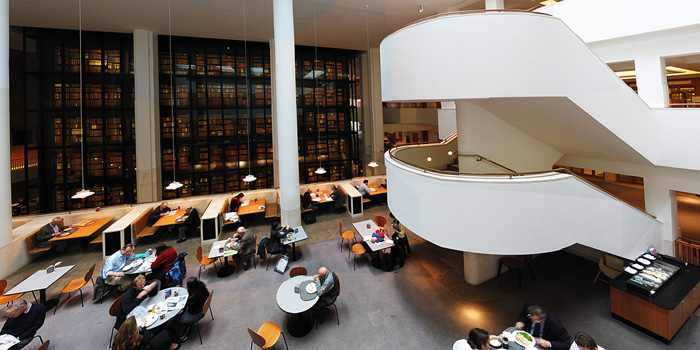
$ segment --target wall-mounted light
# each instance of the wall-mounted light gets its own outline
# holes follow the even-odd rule
[[[446,153],[450,156],[453,155],[453,151],[451,150],[450,150]]]
[[[427,161],[430,162],[432,161],[432,159],[429,155],[429,157],[427,157]]]
[[[424,5],[420,5],[419,8],[418,12],[421,13],[425,12],[424,11]]]

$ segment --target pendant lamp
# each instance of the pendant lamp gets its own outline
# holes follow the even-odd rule
[[[80,96],[80,128],[81,132],[80,134],[81,140],[80,144],[81,148],[81,169],[82,189],[72,196],[70,197],[73,199],[82,199],[94,195],[94,192],[85,188],[85,173],[84,150],[84,140],[83,117],[83,68],[82,70],[83,63],[82,38],[82,0],[79,0],[79,74]]]
[[[314,67],[312,68],[314,80],[314,98],[318,87],[318,81],[317,79],[320,74],[323,74],[323,70],[317,70],[316,65],[318,61],[317,52],[317,35],[316,14],[315,7],[313,8],[314,24],[314,47],[315,51],[314,60]],[[318,120],[320,112],[317,98],[316,97],[314,103],[316,106],[316,115],[318,136],[317,151],[317,157],[319,161],[319,167],[315,171],[316,174],[321,175],[328,173],[322,166],[321,162],[321,158],[318,151],[320,143],[320,124]]]
[[[248,118],[247,127],[247,143],[248,165],[248,170],[249,174],[244,177],[243,181],[248,183],[256,181],[258,179],[251,173],[251,160],[250,156],[251,152],[250,147],[250,134],[251,130],[250,125],[251,118],[250,113],[250,88],[248,78],[250,71],[248,66],[247,45],[247,36],[246,13],[246,0],[243,1],[244,7],[244,47],[245,63],[246,75],[245,73],[246,81],[246,96],[247,120]]]
[[[370,60],[370,52],[369,29],[368,25],[369,21],[368,16],[369,12],[368,11],[369,5],[363,5],[366,10],[366,28],[367,50],[367,59],[368,75],[368,79],[369,93],[367,103],[370,115],[371,116],[372,111],[371,107],[373,98],[371,78],[372,64]],[[373,158],[368,164],[369,167],[374,168],[378,167],[379,165]],[[371,156],[374,157],[374,154]]]
[[[177,190],[184,185],[176,180],[176,169],[177,161],[175,143],[176,132],[175,127],[176,117],[175,119],[174,107],[176,95],[173,80],[174,73],[173,68],[172,41],[172,33],[171,10],[171,1],[168,0],[168,9],[169,31],[169,54],[170,76],[170,89],[172,98],[170,100],[172,128],[171,134],[172,144],[173,170],[173,182],[166,186],[166,190]]]

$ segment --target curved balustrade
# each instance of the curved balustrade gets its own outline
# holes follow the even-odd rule
[[[410,229],[429,241],[446,248],[482,254],[532,254],[558,250],[577,243],[632,259],[650,245],[661,246],[661,223],[652,216],[624,202],[564,169],[529,173],[463,173],[432,169],[403,161],[399,157],[401,149],[395,148],[385,154],[385,162],[391,189],[388,193],[389,204],[393,213]]]

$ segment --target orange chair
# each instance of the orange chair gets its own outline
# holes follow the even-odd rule
[[[205,316],[208,310],[209,311],[213,322],[214,319],[213,312],[210,307],[212,298],[213,296],[214,290],[211,290],[203,307],[203,311],[202,312]],[[200,341],[200,345],[202,345],[203,344],[201,336],[201,334],[199,326],[199,320],[195,322],[197,328]]]
[[[248,331],[252,339],[251,344],[251,350],[253,349],[253,342],[262,349],[266,349],[274,346],[277,342],[281,334],[285,342],[286,349],[289,349],[284,335],[279,326],[271,322],[266,322],[259,328],[257,332],[248,327]]]
[[[387,220],[385,217],[381,216],[376,216],[374,219],[374,220],[378,227],[383,228],[387,224]]]
[[[43,342],[37,350],[46,350],[48,349],[50,344],[50,340],[46,340],[48,341]]]
[[[58,296],[56,307],[54,309],[54,316],[57,311],[60,300],[60,296],[64,293],[68,293],[68,299],[71,293],[77,290],[80,292],[81,300],[81,307],[84,307],[82,291],[82,287],[87,285],[88,281],[92,282],[94,287],[94,281],[92,281],[92,277],[95,267],[94,263],[83,278],[75,279],[70,282],[61,291]]]
[[[294,267],[289,271],[290,278],[293,277],[301,275],[307,275],[307,269],[304,267]]]
[[[118,311],[120,307],[121,300],[124,294],[123,294],[117,298],[112,304],[109,309],[109,315],[113,317],[117,317]],[[115,329],[118,331],[117,327],[116,329],[115,327],[116,323],[115,321],[115,325],[113,325],[110,336],[109,347],[110,348],[111,348],[113,335]]]
[[[4,280],[0,280],[0,304],[8,304],[13,301],[23,296],[24,294],[25,293],[11,294],[13,295],[3,296],[3,295],[7,286],[7,280],[2,279]]]
[[[362,255],[366,253],[366,251],[362,244],[361,243],[357,243],[352,246],[352,253],[356,254],[353,257],[353,270],[355,270],[355,262],[356,258],[358,255]]]
[[[341,253],[342,251],[343,240],[348,240],[349,244],[350,245],[355,243],[355,239],[356,237],[354,232],[352,231],[346,231],[342,233],[341,234]],[[348,254],[350,257],[350,252]],[[352,243],[351,241],[352,239]]]
[[[212,259],[206,258],[202,256],[202,247],[200,246],[199,245],[196,251],[196,257],[198,261],[199,261],[201,265],[200,264],[198,275],[198,279],[201,275],[201,271],[203,267],[210,264],[214,264],[215,269],[216,269],[216,265],[215,263],[217,259],[217,258]]]

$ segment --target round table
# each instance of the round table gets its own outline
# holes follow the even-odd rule
[[[295,286],[307,280],[312,280],[313,276],[295,276],[282,283],[277,291],[276,298],[277,304],[280,309],[290,315],[287,324],[288,334],[295,337],[302,337],[309,333],[313,327],[313,319],[308,311],[317,303],[318,296],[311,300],[305,301],[301,299],[300,293],[294,293]]]
[[[521,350],[532,349],[534,348],[526,348],[522,346],[514,341],[509,341],[509,349],[507,350]],[[508,327],[508,328],[503,331],[513,333],[517,331],[520,331],[515,327]],[[537,344],[535,344],[534,349],[540,350],[541,350],[545,349],[543,348]],[[503,349],[503,347],[495,348],[489,345],[489,349],[493,349],[497,350],[499,349]]]
[[[178,297],[184,296],[185,300],[186,300],[188,296],[188,292],[185,288],[179,287],[169,287],[171,288],[166,288],[160,291],[153,297],[148,297],[141,302],[139,306],[143,307],[148,309],[150,305],[154,305],[165,300],[165,295],[169,289],[172,292],[170,297],[174,297],[174,293],[177,289]],[[184,307],[184,302],[181,307],[178,307],[172,310],[167,310],[164,318],[159,318],[152,324],[145,329],[153,329],[165,323],[174,317],[181,312]],[[131,316],[131,312],[127,317]]]

